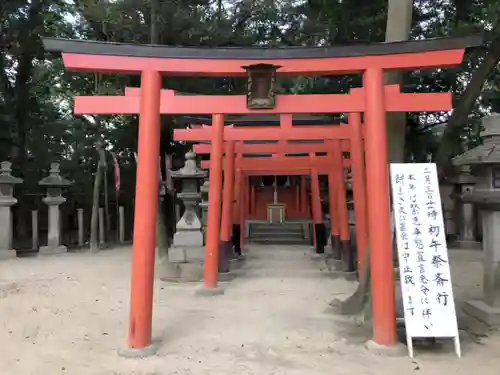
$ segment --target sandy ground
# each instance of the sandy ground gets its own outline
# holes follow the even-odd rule
[[[155,339],[161,346],[157,356],[145,359],[124,359],[116,353],[126,345],[129,298],[130,249],[124,248],[104,251],[99,254],[79,254],[7,260],[0,263],[0,375],[55,375],[59,374],[94,375],[142,374],[147,375],[186,374],[257,374],[261,375],[282,374],[298,375],[331,374],[372,374],[401,375],[417,372],[421,374],[497,374],[500,363],[500,335],[492,331],[482,338],[463,331],[463,359],[456,359],[450,344],[431,351],[417,349],[417,358],[379,356],[363,347],[365,337],[350,319],[335,316],[327,311],[328,302],[335,298],[345,297],[355,289],[355,283],[326,277],[317,262],[311,260],[306,247],[251,247],[240,277],[227,284],[225,295],[214,297],[195,296],[199,284],[174,284],[157,281],[155,285],[154,329]],[[458,304],[462,299],[480,295],[481,270],[477,252],[451,251]]]

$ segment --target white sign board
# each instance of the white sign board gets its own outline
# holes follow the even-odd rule
[[[446,337],[455,338],[456,355],[460,356],[457,321],[454,301],[445,233],[436,165],[429,163],[419,164],[390,164],[390,170],[393,210],[399,261],[400,276],[409,354],[413,358],[412,337]]]

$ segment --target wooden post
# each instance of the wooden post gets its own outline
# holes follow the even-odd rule
[[[306,180],[306,176],[300,176],[300,195],[301,199],[300,206],[300,210],[302,214],[308,216],[307,209],[307,193]]]
[[[32,250],[38,250],[39,244],[39,236],[38,215],[38,210],[33,210],[31,211],[32,217]]]
[[[365,119],[366,126],[365,131],[366,165],[366,179],[368,203],[368,228],[370,248],[371,283],[372,297],[374,341],[380,345],[396,345],[395,297],[394,290],[394,275],[389,205],[389,181],[387,151],[387,141],[385,121],[386,117],[384,105],[383,71],[379,68],[371,68],[364,72],[363,82],[365,89],[366,110]]]
[[[250,215],[255,214],[256,205],[255,198],[255,185],[254,187],[251,183],[249,186],[249,203],[248,214]],[[248,179],[251,180],[250,176]]]
[[[229,272],[230,259],[232,251],[231,239],[232,237],[232,211],[233,205],[234,177],[234,168],[235,164],[234,151],[234,142],[228,141],[226,145],[224,164],[223,200],[221,227],[221,238],[219,252],[219,272]]]
[[[156,233],[156,219],[158,199],[158,181],[160,125],[160,101],[161,75],[156,71],[144,71],[141,75],[139,130],[138,137],[138,153],[135,200],[136,206],[134,217],[133,246],[129,332],[128,344],[130,348],[139,349],[145,349],[151,346],[152,313]]]
[[[249,181],[249,177],[242,172],[241,187],[240,195],[241,199],[240,206],[240,248],[241,252],[244,248],[245,242],[246,226],[246,222],[248,206]]]
[[[360,113],[350,113],[348,117],[352,132],[351,135],[351,149],[350,153],[351,163],[351,173],[354,205],[355,225],[357,252],[358,273],[361,273],[363,266],[363,262],[367,244],[367,220],[366,197],[365,174],[365,167],[364,148]]]
[[[98,213],[99,234],[99,243],[100,245],[104,245],[105,243],[105,229],[104,208],[100,207]]]
[[[78,246],[82,247],[82,245],[83,247],[85,242],[84,239],[84,209],[82,208],[78,208],[77,211],[78,232]]]
[[[341,255],[340,232],[339,220],[338,207],[337,191],[336,184],[337,184],[336,179],[340,178],[342,170],[338,171],[336,167],[335,163],[332,163],[332,168],[328,175],[329,201],[330,220],[331,230],[331,244],[332,252],[331,256],[334,260],[338,261],[342,260]]]
[[[234,194],[235,198],[234,211],[234,215],[235,225],[233,226],[234,230],[233,235],[234,255],[238,256],[241,255],[241,240],[240,242],[241,230],[240,214],[242,207],[241,208],[242,192],[242,180],[243,176],[242,171],[239,169],[235,171],[235,181]]]
[[[218,277],[218,266],[220,229],[221,207],[222,175],[222,166],[224,130],[224,114],[214,114],[212,124],[212,151],[210,157],[209,194],[206,240],[205,253],[204,276],[204,288],[216,288]]]
[[[337,203],[338,223],[340,235],[340,242],[342,265],[345,272],[351,272],[355,271],[355,267],[353,253],[350,246],[350,241],[348,217],[345,183],[345,177],[344,170],[342,166],[342,161],[343,157],[339,142],[340,141],[332,141],[332,152],[333,164],[337,172],[335,190],[336,191]]]
[[[296,212],[300,212],[300,187],[297,183],[294,187],[295,193],[295,208]],[[294,181],[297,181],[295,178]]]
[[[119,242],[123,244],[125,241],[125,221],[124,208],[123,206],[119,206]]]
[[[322,229],[319,227],[323,225],[322,215],[322,211],[320,197],[319,177],[317,172],[314,168],[311,172],[311,197],[313,225],[315,242],[316,253],[324,253],[324,239],[320,238],[323,233]]]

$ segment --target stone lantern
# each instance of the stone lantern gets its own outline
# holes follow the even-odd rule
[[[59,163],[52,163],[48,176],[39,181],[39,185],[47,189],[47,195],[42,200],[48,207],[48,233],[47,246],[40,247],[39,254],[57,254],[66,252],[67,248],[61,244],[61,231],[60,210],[59,206],[67,200],[61,194],[63,188],[70,186],[72,182],[60,176],[60,170]]]
[[[11,206],[15,205],[18,201],[13,196],[14,186],[23,182],[24,181],[11,175],[11,162],[5,161],[0,164],[0,259],[16,257],[16,251],[12,249],[12,243],[13,231]]]
[[[207,179],[206,178],[203,184],[200,188],[201,196],[201,202],[199,205],[201,209],[201,216],[202,228],[204,243],[202,244],[205,244],[205,240],[208,210],[208,198],[209,184],[209,180]]]
[[[474,248],[479,249],[481,248],[481,243],[476,240],[476,232],[474,204],[470,202],[463,201],[462,197],[469,195],[476,185],[476,178],[471,173],[470,165],[461,165],[458,169],[458,173],[454,179],[455,191],[455,197],[459,211],[458,230],[458,237],[456,244],[458,247],[468,249]]]
[[[467,301],[464,305],[464,311],[489,325],[495,325],[500,324],[500,114],[493,114],[482,119],[484,130],[481,134],[484,143],[454,158],[452,162],[456,166],[469,165],[473,167],[476,175],[476,183],[475,188],[464,192],[462,196],[462,202],[475,204],[482,211],[483,243],[483,299]]]
[[[177,171],[171,171],[171,178],[182,180],[182,191],[177,195],[182,201],[185,207],[184,213],[176,225],[177,230],[174,236],[173,243],[168,252],[168,260],[172,263],[176,263],[177,274],[173,276],[186,281],[196,281],[201,280],[203,273],[204,251],[203,242],[202,225],[198,216],[198,210],[197,206],[200,200],[200,195],[198,187],[200,180],[207,176],[207,172],[198,168],[196,164],[196,155],[192,152],[186,154],[186,161],[184,167]]]

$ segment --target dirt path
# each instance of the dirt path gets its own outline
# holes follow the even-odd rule
[[[325,311],[331,298],[346,296],[354,290],[355,284],[322,276],[319,263],[311,260],[307,249],[300,247],[255,247],[250,249],[246,265],[238,278],[228,284],[224,295],[216,297],[199,297],[194,294],[198,284],[173,284],[157,282],[155,286],[154,330],[155,338],[161,345],[158,355],[149,359],[135,360],[120,358],[116,352],[126,344],[129,293],[130,249],[107,250],[99,254],[69,254],[57,257],[29,258],[0,262],[0,374],[13,375],[41,374],[102,375],[134,374],[155,375],[180,374],[257,374],[261,375],[282,374],[298,375],[333,374],[408,374],[415,371],[421,374],[468,374],[473,371],[485,375],[498,373],[500,345],[498,337],[487,339],[482,346],[469,341],[464,342],[464,358],[457,360],[451,351],[419,352],[415,362],[405,357],[393,358],[382,357],[366,351],[359,338],[348,337],[348,325]]]

